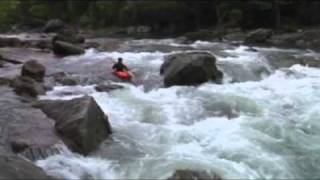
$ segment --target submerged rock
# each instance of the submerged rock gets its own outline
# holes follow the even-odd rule
[[[166,57],[165,61],[162,65],[160,69],[160,74],[163,74],[164,78],[164,85],[167,87],[175,85],[197,85],[211,80],[217,83],[221,83],[222,78],[223,76],[222,72],[217,69],[216,64],[216,58],[210,54],[206,52],[189,52],[187,53],[179,53],[170,55]]]
[[[96,91],[101,92],[108,92],[119,89],[123,89],[124,87],[120,85],[110,84],[105,84],[101,83],[103,84],[97,84],[99,85],[95,86]]]
[[[110,133],[111,135],[111,129],[110,125],[108,121],[108,117],[106,116],[93,98],[88,96],[82,97],[67,101],[59,100],[46,100],[40,101],[34,106],[40,108],[50,117],[57,121],[55,127],[58,133],[71,150],[86,155],[95,150],[103,140],[107,138]]]
[[[53,179],[53,178],[47,175],[43,170],[32,163],[17,156],[11,155],[0,155],[0,170],[1,168],[0,175],[0,179]]]
[[[32,60],[25,62],[22,67],[21,74],[23,76],[29,77],[39,82],[42,82],[45,75],[45,70],[46,70],[44,66],[36,61],[37,60]]]
[[[57,55],[65,56],[72,55],[79,55],[84,53],[84,50],[81,48],[75,45],[65,42],[59,41],[55,41],[53,44],[53,52]]]
[[[222,180],[222,178],[220,176],[216,175],[209,175],[207,172],[203,171],[185,170],[176,170],[172,176],[167,179],[170,180]]]

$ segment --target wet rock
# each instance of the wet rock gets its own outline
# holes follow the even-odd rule
[[[60,82],[58,81],[62,81],[64,77],[65,78],[67,76],[65,72],[56,72],[52,74],[51,73],[50,77],[53,77],[54,80]]]
[[[18,95],[29,97],[33,97],[34,98],[38,96],[38,95],[42,95],[46,92],[45,88],[43,84],[38,82],[31,78],[26,76],[17,76],[13,81],[11,84],[11,86]]]
[[[39,62],[35,60],[32,60],[25,62],[22,67],[21,75],[24,76],[29,77],[39,82],[43,82],[43,77],[44,79],[46,69],[45,68],[42,64],[38,63]]]
[[[63,29],[65,26],[64,22],[59,19],[51,19],[53,20],[49,20],[46,24],[43,29],[43,32],[47,33],[56,32],[57,32]]]
[[[264,43],[269,39],[272,37],[273,33],[273,31],[269,29],[265,29],[262,28],[249,32],[245,40],[246,43]]]
[[[4,77],[0,77],[0,84],[1,86],[6,85],[10,85],[12,82],[13,81],[9,78]]]
[[[247,50],[245,51],[252,52],[258,52],[258,50],[256,48],[250,47],[244,50]]]
[[[320,66],[320,59],[315,59],[314,57],[310,57],[308,58],[306,57],[302,59],[300,64],[306,66],[311,67],[315,67],[319,68]]]
[[[186,53],[179,53],[170,55],[165,57],[165,61],[162,65],[160,69],[160,74],[164,75],[164,85],[167,87],[175,85],[197,85],[211,80],[217,83],[221,83],[222,78],[223,76],[222,72],[217,69],[216,64],[216,58],[210,54],[206,52],[190,52]]]
[[[76,78],[68,76],[65,72],[56,72],[58,73],[51,74],[50,77],[51,77],[55,80],[54,81],[62,85],[69,86],[74,86],[79,84],[79,82]]]
[[[7,37],[0,37],[0,47],[17,47],[21,46],[21,42],[19,38]]]
[[[269,42],[273,45],[283,47],[289,47],[306,48],[310,48],[314,49],[319,50],[320,42],[320,30],[318,29],[309,29],[311,30],[307,30],[294,33],[286,33],[278,35],[272,37]]]
[[[97,84],[99,85],[95,86],[96,91],[101,92],[108,92],[119,89],[123,89],[124,87],[120,85],[110,84],[105,84],[101,83],[103,84]]]
[[[0,86],[0,92],[2,95],[0,98],[0,125],[1,127],[0,144],[5,146],[9,152],[20,154],[24,156],[23,152],[31,151],[29,149],[42,149],[48,151],[53,148],[57,145],[62,144],[62,140],[56,135],[54,127],[54,121],[46,116],[41,110],[30,107],[32,106],[28,103],[22,102],[22,98],[18,96],[13,92],[11,88],[4,86]],[[44,158],[50,155],[43,152],[34,152],[34,157],[40,157]],[[38,160],[36,159],[31,159],[31,157],[26,155],[25,157],[31,160]]]
[[[207,172],[203,171],[185,170],[176,170],[172,176],[167,179],[170,180],[222,180],[222,178],[220,176],[216,175],[209,175]]]
[[[50,91],[53,90],[54,86],[56,86],[55,80],[51,77],[47,77],[46,79],[45,77],[43,84],[45,88],[46,91]]]
[[[24,149],[25,150],[19,152],[19,155],[24,157],[31,161],[36,161],[45,159],[51,156],[61,154],[61,150],[59,147],[55,146],[50,146],[48,147],[28,147]]]
[[[48,50],[52,49],[52,44],[51,40],[44,39],[46,40],[27,40],[23,42],[23,47],[32,48],[42,49],[44,51],[50,51]]]
[[[320,67],[320,58],[315,56],[297,56],[294,54],[289,52],[285,52],[281,53],[277,52],[278,53],[271,53],[266,56],[269,63],[274,69],[291,67],[292,66],[296,64],[298,64],[311,67]]]
[[[53,178],[47,175],[43,170],[32,163],[17,156],[11,155],[12,156],[6,155],[0,155],[0,170],[1,168],[0,175],[0,179],[53,179]]]
[[[100,44],[96,42],[84,42],[86,43],[82,46],[84,49],[95,48],[96,49],[100,47]]]
[[[59,41],[61,41],[73,44],[76,43],[76,44],[79,43],[83,43],[85,42],[85,38],[82,36],[78,34],[76,34],[78,33],[72,30],[66,29],[61,31],[57,34],[57,35],[53,37],[52,42]]]
[[[28,61],[32,60],[36,60],[40,63],[44,65],[46,65],[51,62],[56,64],[58,59],[58,58],[53,55],[53,54],[45,52],[41,50],[32,48],[0,48],[0,52],[3,61],[14,64],[22,64]]]
[[[79,55],[84,53],[84,50],[81,48],[75,45],[65,42],[59,41],[55,41],[53,44],[53,52],[57,55],[65,56],[72,55]]]
[[[92,97],[84,96],[85,97],[77,98],[72,100],[66,101],[59,100],[55,101],[49,100],[40,101],[34,106],[40,108],[50,117],[56,120],[56,124],[55,126],[58,133],[71,150],[86,155],[95,150],[103,140],[105,140],[111,132],[111,128],[107,117],[100,108]]]
[[[79,84],[79,82],[75,79],[71,77],[66,77],[64,78],[59,82],[63,85],[68,86],[74,86]]]

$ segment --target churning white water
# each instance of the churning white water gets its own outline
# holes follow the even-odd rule
[[[104,142],[99,150],[88,157],[68,153],[54,156],[37,162],[38,165],[54,176],[67,179],[164,179],[168,177],[177,169],[183,169],[204,170],[216,173],[226,179],[234,178],[249,179],[272,179],[276,178],[297,179],[308,179],[320,177],[320,108],[320,69],[305,67],[298,65],[276,70],[270,68],[262,52],[247,52],[243,46],[238,48],[225,50],[230,56],[226,57],[218,57],[218,64],[225,62],[243,67],[248,70],[261,66],[265,68],[267,73],[253,74],[245,76],[259,76],[259,78],[249,79],[234,83],[227,81],[222,85],[207,83],[197,87],[178,86],[167,88],[158,88],[145,92],[143,86],[136,87],[129,84],[122,84],[126,88],[108,93],[99,93],[94,90],[93,86],[57,87],[42,98],[61,99],[66,99],[80,96],[84,94],[92,95],[108,116],[113,129],[112,141]],[[138,69],[142,69],[153,75],[157,75],[165,53],[120,53],[116,52],[106,53],[98,53],[90,51],[93,60],[108,57],[116,58],[120,56],[124,58],[129,66]],[[226,72],[225,78],[231,79],[234,74]],[[71,96],[67,92],[74,92]],[[260,51],[268,51],[261,48]]]

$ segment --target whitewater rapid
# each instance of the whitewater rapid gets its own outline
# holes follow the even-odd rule
[[[70,99],[87,94],[93,96],[97,102],[108,116],[113,129],[112,141],[108,140],[102,144],[99,150],[88,157],[84,157],[70,152],[57,155],[35,162],[38,166],[42,167],[49,175],[66,179],[166,179],[177,169],[205,170],[211,173],[215,173],[226,179],[308,179],[320,177],[320,117],[320,69],[295,65],[288,68],[274,69],[269,66],[263,52],[268,51],[285,51],[280,49],[258,48],[259,52],[249,52],[245,46],[241,46],[231,49],[222,50],[229,56],[222,56],[211,51],[217,58],[217,63],[225,73],[224,85],[217,85],[209,82],[197,87],[177,86],[166,88],[155,88],[146,92],[143,85],[137,87],[129,84],[121,83],[126,88],[108,93],[95,91],[94,86],[59,86],[41,98],[48,99]],[[99,53],[90,49],[84,56],[71,58],[75,61],[87,61],[89,56],[93,62],[108,57],[116,58],[120,56],[124,58],[127,64],[140,72],[144,72],[145,78],[152,76],[158,76],[159,68],[163,61],[163,57],[170,53],[156,52],[105,52]],[[218,45],[210,42],[197,42],[189,46],[199,48]],[[227,71],[230,65],[243,68],[237,80],[233,79],[236,71]],[[258,75],[254,72],[258,70],[263,69]],[[65,95],[65,92],[72,92],[72,95]],[[285,50],[295,52],[297,50]]]

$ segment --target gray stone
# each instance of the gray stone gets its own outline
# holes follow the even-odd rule
[[[167,179],[170,180],[222,180],[222,178],[220,176],[216,175],[209,175],[207,172],[203,171],[185,170],[176,170],[172,176]]]
[[[30,97],[38,97],[36,96],[41,95],[45,94],[46,90],[46,89],[42,83],[39,83],[33,79],[29,77],[25,76],[17,76],[13,81],[11,84],[11,86],[18,95]]]
[[[46,100],[40,101],[34,106],[40,108],[50,117],[57,121],[55,126],[58,133],[71,150],[86,155],[95,150],[96,150],[100,143],[105,139],[111,134],[111,128],[107,117],[92,97],[84,96],[85,97],[78,98],[71,100],[67,101],[59,100]]]
[[[22,76],[26,76],[31,78],[39,82],[42,82],[45,75],[46,68],[41,64],[37,62],[39,61],[34,60],[30,60],[30,61],[25,62],[22,67],[21,74]]]
[[[205,82],[209,81],[213,81],[220,84],[223,76],[222,72],[217,69],[216,64],[216,58],[212,55],[206,52],[189,52],[187,53],[179,53],[170,55],[165,57],[165,61],[162,65],[160,69],[160,74],[163,74],[164,78],[164,84],[166,87],[176,85],[198,85]]]
[[[105,84],[101,83],[103,84],[97,84],[99,85],[95,86],[96,91],[101,92],[108,92],[119,89],[123,89],[124,87],[120,85],[110,84]]]
[[[79,55],[84,53],[85,51],[81,48],[75,45],[65,42],[59,41],[55,41],[53,44],[53,52],[58,55],[64,56],[73,55]]]
[[[19,38],[7,37],[0,37],[0,47],[17,47],[21,46],[21,40]]]
[[[0,155],[0,170],[1,168],[0,175],[0,179],[49,179],[53,179],[53,178],[49,176],[40,168],[30,162],[19,157],[13,155],[9,156],[10,155]]]

